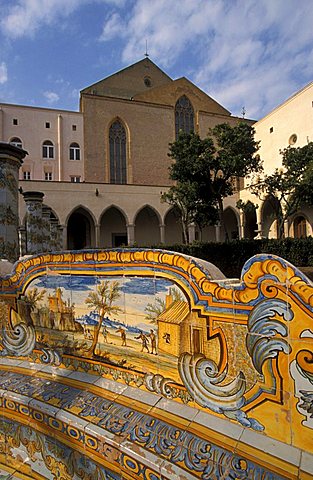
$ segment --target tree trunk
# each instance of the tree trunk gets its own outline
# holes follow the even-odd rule
[[[219,197],[218,202],[219,217],[221,232],[222,236],[221,241],[225,241],[226,237],[226,232],[224,219],[223,214],[223,201],[221,197],[220,199]]]
[[[100,316],[99,323],[94,328],[94,334],[92,344],[90,348],[88,349],[87,353],[89,353],[93,355],[95,355],[95,352],[98,341],[99,335],[103,320],[103,316]]]
[[[284,239],[285,237],[285,232],[284,228],[285,218],[281,216],[279,216],[277,217],[278,235],[278,239]]]
[[[187,221],[182,217],[181,218],[181,223],[183,238],[183,244],[188,244],[189,242],[189,233],[188,226],[189,226]]]

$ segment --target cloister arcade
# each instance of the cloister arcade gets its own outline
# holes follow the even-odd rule
[[[123,186],[123,191],[116,185],[104,186],[100,185],[94,190],[87,184],[70,185],[73,190],[66,184],[66,195],[58,197],[51,186],[46,181],[44,198],[42,200],[42,214],[45,222],[52,223],[48,229],[52,234],[52,249],[56,244],[62,249],[111,248],[127,245],[145,246],[172,245],[182,243],[183,236],[178,211],[174,208],[160,201],[160,188],[156,187]],[[252,204],[244,213],[233,207],[234,201],[226,199],[223,217],[225,227],[207,225],[201,230],[195,225],[190,225],[189,238],[191,242],[195,240],[205,242],[228,241],[240,238],[275,238],[279,235],[278,224],[279,202],[273,197],[268,197],[259,208],[255,209]],[[312,234],[312,226],[309,219],[313,217],[311,210],[303,208],[284,224],[284,236],[306,237]],[[20,220],[21,230],[25,229],[26,208],[24,200],[20,198]],[[55,239],[57,231],[58,243]],[[36,186],[41,186],[38,181]]]

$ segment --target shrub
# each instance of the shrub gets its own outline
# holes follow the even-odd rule
[[[288,238],[280,240],[269,239],[255,240],[235,240],[223,243],[213,243],[215,242],[205,243],[195,242],[188,245],[179,244],[173,245],[159,245],[155,248],[160,248],[181,253],[199,258],[210,262],[217,266],[228,278],[239,278],[244,264],[248,259],[257,254],[262,253],[274,254],[283,258],[298,267],[309,266],[313,266],[313,237],[302,239],[296,239]]]

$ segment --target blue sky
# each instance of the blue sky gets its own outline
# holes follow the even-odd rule
[[[313,0],[86,0],[0,0],[0,102],[78,110],[79,90],[143,58],[147,39],[149,57],[174,79],[185,75],[235,115],[241,115],[241,110],[245,105],[246,117],[258,119],[305,85],[313,80]]]

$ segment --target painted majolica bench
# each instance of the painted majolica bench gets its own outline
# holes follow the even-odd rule
[[[313,478],[313,327],[313,286],[301,272],[280,258],[264,254],[254,257],[244,265],[241,280],[229,281],[214,265],[176,253],[159,250],[126,249],[122,250],[66,252],[26,257],[15,264],[12,272],[1,278],[0,398],[2,415],[0,421],[0,472],[4,478],[121,479],[178,479],[191,478],[214,479],[250,479]]]

